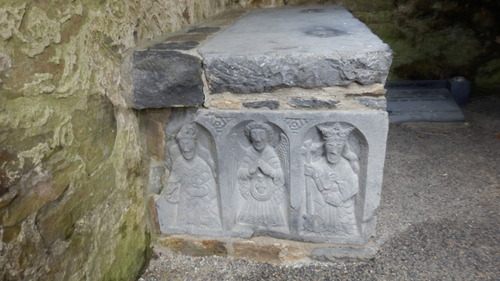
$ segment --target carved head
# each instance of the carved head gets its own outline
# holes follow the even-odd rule
[[[186,160],[192,160],[196,152],[196,144],[197,138],[196,133],[196,124],[190,123],[183,126],[182,127],[176,136],[176,139],[179,145],[181,152],[183,156]]]
[[[339,123],[335,123],[332,125],[318,125],[317,127],[325,141],[325,150],[327,161],[333,164],[338,163],[340,160],[349,135],[353,128],[343,128]]]
[[[253,121],[246,125],[244,131],[245,136],[250,140],[255,149],[259,151],[265,148],[268,143],[272,140],[274,132],[271,126],[267,124]]]

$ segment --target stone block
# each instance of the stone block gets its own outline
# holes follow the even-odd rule
[[[177,253],[194,256],[213,256],[211,255],[226,256],[227,254],[227,250],[223,242],[215,240],[207,240],[197,241],[188,239],[178,238],[167,238],[160,241],[161,245],[172,250]]]
[[[244,242],[239,242],[233,243],[233,254],[235,257],[244,258],[255,260],[261,262],[280,263],[280,255],[282,250],[279,246],[275,245],[259,245],[251,241],[246,241]]]
[[[133,83],[133,107],[137,109],[175,107],[184,107],[199,106],[203,105],[204,99],[201,63],[200,58],[175,51],[162,51],[152,49],[148,50],[134,52],[132,62],[131,76]]]
[[[189,233],[197,235],[241,237],[245,238],[261,235],[303,241],[363,245],[375,234],[376,212],[379,204],[388,125],[387,112],[375,110],[300,110],[295,111],[273,110],[200,110],[188,115],[180,111],[172,112],[165,140],[170,154],[171,173],[156,203],[161,232],[171,234]]]
[[[347,85],[354,82],[365,85],[385,82],[392,60],[392,51],[362,23],[356,19],[346,9],[336,6],[318,6],[313,13],[308,12],[312,8],[298,7],[291,7],[276,9],[258,9],[243,17],[232,26],[218,34],[198,49],[203,58],[208,83],[212,92],[256,93],[268,91],[281,87],[298,87],[309,88]]]
[[[244,107],[249,108],[261,108],[266,107],[270,109],[277,109],[279,106],[279,102],[275,100],[264,100],[266,101],[262,101],[244,102],[243,105]]]
[[[302,98],[296,97],[298,98],[294,98],[290,99],[289,103],[294,107],[303,108],[334,108],[339,102],[335,100],[319,100],[315,98]]]

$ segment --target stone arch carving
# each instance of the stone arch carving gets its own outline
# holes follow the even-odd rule
[[[169,152],[166,162],[170,169],[170,174],[157,203],[158,212],[164,212],[168,214],[160,216],[160,229],[164,232],[197,234],[201,232],[205,233],[216,232],[222,229],[221,217],[220,194],[217,166],[217,159],[213,137],[208,130],[198,123],[194,122],[183,123],[172,135],[167,136],[167,145]]]
[[[367,150],[367,142],[361,132],[351,124],[344,122],[324,122],[311,127],[305,135],[301,150],[304,174],[305,192],[301,229],[303,233],[340,237],[359,236],[360,232],[360,214],[362,207],[362,197],[364,185],[364,178]]]
[[[267,230],[271,229],[280,231],[288,232],[289,210],[289,188],[288,184],[289,178],[289,140],[281,128],[274,123],[261,120],[245,120],[231,129],[228,143],[230,147],[230,155],[238,155],[238,157],[231,157],[232,177],[234,212],[234,221],[237,227],[248,227],[254,230],[263,229]]]

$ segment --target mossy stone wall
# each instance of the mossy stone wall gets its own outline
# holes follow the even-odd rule
[[[0,6],[0,280],[134,280],[148,258],[149,244],[145,196],[145,178],[142,172],[144,149],[137,113],[125,107],[120,92],[120,66],[125,50],[135,47],[137,43],[193,23],[226,9],[234,1],[224,0],[52,0],[2,0]]]

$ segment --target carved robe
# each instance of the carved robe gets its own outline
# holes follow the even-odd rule
[[[336,164],[331,164],[323,157],[312,163],[318,175],[318,180],[323,184],[324,190],[318,187],[312,192],[314,213],[320,218],[323,224],[320,231],[332,235],[337,235],[341,236],[350,235],[355,235],[358,233],[356,225],[355,208],[355,198],[359,188],[358,177],[347,160],[343,158]],[[310,184],[314,184],[313,180]]]
[[[280,204],[284,195],[284,176],[279,157],[271,146],[267,145],[262,151],[257,151],[252,147],[248,148],[244,156],[239,163],[237,173],[239,189],[243,196],[246,200],[237,218],[237,221],[250,224],[257,226],[284,226],[285,222],[280,208]]]
[[[203,159],[196,155],[191,161],[186,161],[181,155],[174,161],[170,177],[167,186],[172,192],[163,194],[169,202],[178,203],[177,217],[177,221],[176,225],[180,227],[187,226],[191,226],[208,229],[219,229],[221,225],[217,201],[216,183],[210,167]]]

